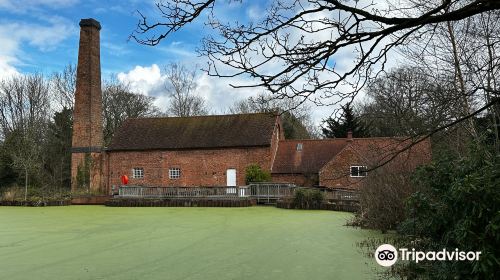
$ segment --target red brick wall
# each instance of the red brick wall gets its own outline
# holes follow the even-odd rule
[[[356,178],[350,177],[350,165],[368,165],[351,147],[348,146],[338,154],[320,170],[319,175],[319,185],[331,188],[340,188],[353,189],[357,188],[359,183],[363,178]]]
[[[364,180],[370,180],[370,172],[367,177],[350,177],[350,166],[358,165],[365,166],[372,168],[389,159],[388,157],[376,162],[372,162],[360,154],[355,145],[349,144],[319,171],[319,185],[327,187],[334,188],[357,189]],[[391,161],[384,166],[384,168],[389,168],[393,170],[398,170],[402,172],[411,172],[420,165],[430,162],[431,158],[431,145],[429,139],[417,144],[410,149],[400,153]],[[380,155],[385,151],[378,150],[374,152]]]
[[[270,170],[271,151],[270,147],[256,147],[254,148],[239,148],[217,149],[160,151],[108,152],[107,155],[107,184],[108,190],[114,185],[120,185],[120,179],[121,175],[127,175],[129,178],[129,184],[134,185],[157,186],[226,186],[226,169],[235,168],[237,172],[237,185],[245,185],[245,168],[251,164],[258,164],[264,169]],[[132,170],[135,166],[144,168],[144,179],[136,179],[132,178]],[[181,177],[178,179],[169,179],[169,168],[173,167],[181,169]]]

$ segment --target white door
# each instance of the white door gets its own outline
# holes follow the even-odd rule
[[[226,171],[227,177],[227,186],[236,186],[236,169],[227,169],[227,173]]]

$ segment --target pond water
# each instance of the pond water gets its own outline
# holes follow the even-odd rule
[[[118,208],[99,206],[67,206],[63,207],[0,207],[0,274],[2,279],[209,279],[308,279],[312,280],[329,279],[372,279],[376,265],[374,259],[363,257],[355,243],[376,233],[343,226],[353,214],[328,211],[287,210],[270,207],[226,208]]]

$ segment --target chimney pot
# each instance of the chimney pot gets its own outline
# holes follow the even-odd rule
[[[352,135],[352,131],[348,131],[347,135],[347,139],[350,140],[352,140],[353,136]]]
[[[89,19],[81,19],[80,24],[79,22],[80,27],[84,27],[88,26],[97,28],[99,31],[101,28],[101,27],[100,23],[96,20],[92,18],[87,18]]]

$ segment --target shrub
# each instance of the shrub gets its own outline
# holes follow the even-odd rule
[[[414,248],[418,251],[439,251],[445,249],[452,252],[456,248],[461,251],[482,251],[478,261],[422,261],[417,264],[413,262],[398,262],[389,270],[385,271],[385,277],[403,279],[494,279],[500,265],[499,251],[500,245],[500,193],[498,189],[500,185],[500,156],[477,146],[468,152],[466,157],[447,154],[436,158],[432,163],[417,170],[413,180],[416,191],[410,195],[405,204],[405,218],[398,228],[399,235],[394,235],[390,238],[389,242],[382,240],[360,244],[367,252],[373,252],[375,246],[385,243],[393,244],[398,248]]]
[[[324,200],[324,194],[320,191],[316,189],[310,189],[300,188],[295,191],[293,202],[295,208],[302,209],[315,209],[319,208]]]
[[[39,201],[43,202],[52,201],[68,200],[71,196],[69,189],[48,187],[36,187],[28,186],[27,201],[35,202]],[[0,195],[0,200],[5,201],[25,201],[25,191],[24,187],[15,186],[7,189]]]
[[[246,174],[245,179],[247,184],[251,183],[262,182],[268,182],[271,180],[271,176],[270,172],[262,170],[260,166],[256,164],[253,164],[246,167]]]
[[[405,202],[411,194],[415,192],[415,188],[410,179],[410,174],[392,171],[390,168],[382,167],[371,172],[369,178],[363,181],[359,191],[360,206],[359,210],[349,225],[359,226],[365,228],[376,229],[385,232],[389,230],[396,230],[398,226],[405,218]]]
[[[479,261],[471,262],[467,261],[449,262],[431,262],[424,266],[423,275],[438,279],[493,279],[500,266],[499,250],[500,246],[500,157],[476,146],[465,159],[448,155],[441,158],[424,168],[419,169],[415,177],[415,182],[419,188],[419,192],[415,193],[409,198],[407,206],[407,219],[401,224],[400,231],[404,236],[415,237],[419,240],[419,249],[423,251],[448,249],[452,250],[456,248],[465,251],[482,251]]]

